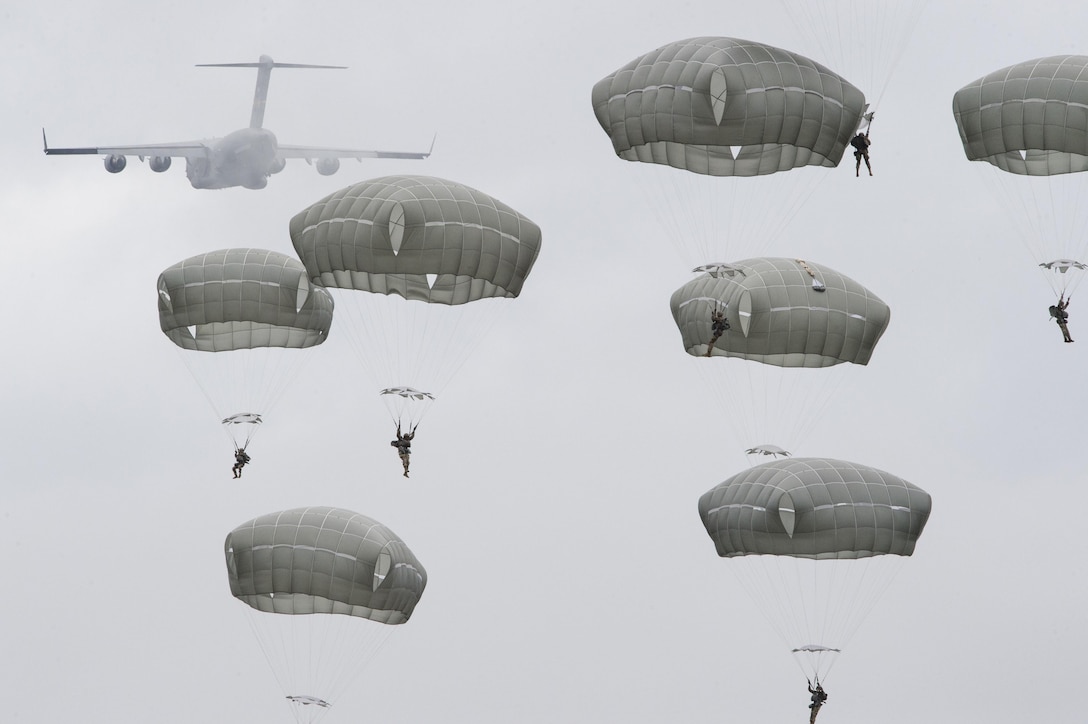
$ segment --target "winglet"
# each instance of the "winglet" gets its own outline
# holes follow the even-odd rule
[[[48,155],[49,154],[49,150],[46,138],[46,135],[44,127],[42,128],[43,144],[43,152]]]
[[[432,138],[432,143],[425,157],[429,157],[433,151],[435,144],[437,136],[437,131]],[[44,128],[43,130],[43,135],[44,133]]]

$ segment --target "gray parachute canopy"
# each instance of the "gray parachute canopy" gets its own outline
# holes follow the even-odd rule
[[[616,154],[627,160],[661,164],[713,176],[757,176],[810,165],[836,167],[860,122],[866,106],[863,92],[827,68],[797,54],[752,41],[720,37],[700,37],[671,43],[638,58],[596,83],[592,92],[593,109],[601,126],[609,134]]]
[[[289,224],[292,241],[312,280],[329,287],[399,295],[407,299],[453,305],[490,297],[517,297],[538,255],[542,236],[539,227],[517,211],[482,192],[455,182],[428,176],[389,176],[362,182],[333,193],[296,215]]]
[[[699,268],[705,272],[673,293],[670,305],[686,351],[695,356],[705,356],[713,335],[711,313],[722,310],[730,327],[713,343],[712,356],[738,357],[781,367],[825,367],[845,362],[866,365],[891,318],[888,306],[869,290],[844,275],[825,266],[797,259],[763,257]]]
[[[953,110],[967,159],[985,161],[1007,172],[1020,175],[1047,176],[1088,170],[1088,56],[1068,55],[1035,59],[995,71],[963,87],[954,94]]]
[[[409,548],[391,530],[370,518],[348,510],[326,507],[310,507],[287,510],[258,517],[237,527],[227,535],[224,547],[231,594],[256,610],[285,614],[344,614],[387,624],[402,624],[410,618],[426,586],[427,573]]]
[[[184,349],[215,352],[266,347],[305,348],[320,344],[326,339],[332,323],[333,300],[327,291],[310,283],[305,269],[298,260],[274,251],[240,248],[215,251],[191,257],[163,270],[158,279],[158,306],[161,330],[178,346]]]
[[[717,485],[699,498],[699,514],[721,557],[765,554],[813,559],[855,559],[887,554],[910,556],[931,512],[931,498],[925,491],[893,475],[867,466],[838,460],[813,458],[780,459],[746,470]]]

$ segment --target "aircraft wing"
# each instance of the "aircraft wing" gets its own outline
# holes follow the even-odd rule
[[[347,149],[283,145],[278,145],[278,157],[285,159],[292,158],[301,158],[310,161],[322,159],[334,159],[349,158],[360,160],[367,158],[414,159],[424,159],[430,156],[434,146],[434,140],[432,140],[431,148],[424,152],[411,152]]]
[[[199,142],[184,142],[142,145],[110,146],[70,148],[63,148],[49,147],[43,130],[43,150],[46,155],[108,155],[150,157],[156,156],[165,157],[181,157],[204,156],[207,152],[207,146]]]

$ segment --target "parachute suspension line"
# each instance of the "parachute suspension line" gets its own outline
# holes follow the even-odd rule
[[[399,374],[410,375],[413,354],[418,354],[419,350],[405,349],[408,344],[401,336],[418,327],[418,322],[414,313],[415,307],[401,297],[354,290],[335,290],[338,309],[350,313],[349,323],[341,325],[353,346],[366,376],[370,378],[375,392],[382,387],[394,385],[419,385],[418,380],[401,379]]]
[[[845,649],[850,645],[854,636],[888,588],[902,564],[904,557],[896,555],[881,555],[861,558],[848,561],[825,561],[836,564],[837,576],[828,583],[829,597],[839,603],[828,611],[827,633],[837,641],[835,647]]]
[[[322,717],[360,677],[369,662],[375,659],[396,627],[341,614],[284,615],[257,611],[247,607],[246,615],[251,628],[282,692],[285,697],[311,697],[328,705],[288,701],[298,724],[312,724]]]
[[[743,587],[788,651],[793,653],[792,657],[808,678],[825,678],[836,655],[837,651],[796,652],[803,647],[821,646],[838,648],[813,621],[826,609],[826,593],[814,584],[818,579],[813,569],[816,561],[775,555],[750,555],[729,562],[741,564],[735,568]]]
[[[832,604],[831,593],[837,590],[837,561],[831,560],[805,559],[796,568],[802,579],[798,584],[801,591],[810,593],[809,599],[804,602],[803,628],[798,633],[800,646],[817,646],[841,650],[844,643],[838,639],[837,630],[829,626],[828,620],[836,606]],[[817,660],[811,662],[813,677],[825,679],[830,670],[818,668],[822,655],[806,657]],[[809,536],[815,548],[816,533],[814,530]]]
[[[482,299],[459,305],[434,304],[393,295],[384,295],[361,291],[335,289],[338,312],[348,318],[346,323],[339,325],[352,345],[366,378],[370,380],[374,394],[389,387],[410,387],[438,397],[503,313],[510,300],[500,299]],[[401,406],[393,396],[383,396],[389,413],[395,421],[408,411],[412,412],[413,425],[418,423],[427,404],[421,405],[412,400]]]
[[[259,627],[257,617],[262,614],[251,609],[247,605],[246,612],[246,620],[270,669],[282,692],[289,692],[288,682],[289,678],[284,667],[275,665],[277,661],[290,661],[289,649],[282,637],[276,638],[265,628]]]
[[[392,422],[402,434],[414,434],[429,407],[425,402],[417,401],[418,405],[412,406],[411,401],[404,400],[400,401],[387,402],[386,406]]]
[[[1036,256],[1041,264],[1053,262],[1060,258],[1088,265],[1088,214],[1085,210],[1084,196],[1088,193],[1088,180],[1083,172],[1076,174],[1065,174],[1047,177],[1043,177],[1043,183],[1032,185],[1038,187],[1037,196],[1044,196],[1046,205],[1045,213],[1039,216],[1045,221],[1035,224],[1041,234],[1037,235],[1038,250]],[[1040,267],[1048,277],[1048,284],[1056,295],[1070,297],[1085,275],[1083,269],[1069,268],[1065,272]],[[1040,235],[1047,233],[1046,221],[1052,224],[1053,239],[1048,239]],[[1049,249],[1057,253],[1054,258],[1044,259]],[[1036,201],[1037,208],[1042,208],[1042,204]]]
[[[246,451],[261,422],[259,417],[255,422],[241,422],[231,423],[227,418],[221,423],[233,445],[235,450]]]
[[[197,367],[190,361],[189,357],[198,354],[212,354],[210,353],[195,352],[175,347],[176,351],[180,359],[190,372],[193,380],[216,416],[223,420],[220,409],[220,405],[213,398],[213,394],[210,383],[202,375],[198,373]]]
[[[708,208],[703,197],[705,191],[686,176],[688,172],[651,165],[644,168],[640,166],[629,175],[644,199],[638,208],[651,209],[660,231],[685,263],[692,265],[692,259],[697,259],[696,264],[712,260],[700,257],[709,244],[707,240],[720,238],[718,216]],[[655,236],[650,233],[646,236],[651,239]],[[707,177],[701,181],[711,182]]]
[[[798,454],[800,448],[822,422],[847,380],[860,373],[858,366],[847,363],[821,368],[785,368],[743,359],[717,356],[709,359],[692,357],[692,364],[698,366],[698,373],[709,396],[723,401],[729,414],[723,414],[741,451],[768,444],[779,446],[792,455]],[[757,452],[748,454],[750,464],[766,463],[767,457]]]
[[[795,633],[788,625],[793,615],[792,607],[786,593],[794,587],[785,584],[786,577],[781,568],[773,565],[771,555],[749,555],[735,558],[727,561],[746,593],[783,642],[795,641]]]
[[[465,308],[453,316],[453,325],[451,339],[467,340],[464,353],[455,353],[455,345],[451,343],[446,353],[437,360],[443,368],[443,379],[436,387],[435,394],[444,391],[448,382],[456,376],[468,361],[471,354],[491,332],[499,321],[505,316],[509,308],[510,300],[495,298],[488,298],[474,301],[466,305],[458,305]]]
[[[797,450],[823,420],[823,416],[841,388],[849,370],[846,362],[832,367],[811,369],[803,368],[779,368],[769,371],[769,383],[764,387],[762,403],[767,427],[781,431],[783,444],[789,452],[796,454]]]
[[[1026,249],[1035,264],[1040,265],[1063,259],[1088,264],[1088,208],[1084,198],[1088,193],[1088,173],[1062,174],[1051,176],[1024,176],[1003,171],[982,160],[972,164],[1005,212],[1004,216],[1013,222],[1011,232]],[[1055,298],[1072,294],[1085,276],[1085,270],[1074,267],[1063,272],[1038,266]]]
[[[903,556],[885,555],[854,559],[815,559],[770,555],[750,555],[732,558],[727,562],[743,588],[774,630],[783,644],[792,652],[794,660],[808,678],[827,679],[840,652],[846,650],[858,629],[886,591],[902,564]]]
[[[819,561],[804,559],[781,560],[782,557],[774,557],[773,568],[781,580],[777,584],[781,593],[785,621],[794,625],[786,627],[787,635],[783,640],[794,654],[793,658],[808,678],[825,680],[835,657],[833,649],[841,649],[842,643],[831,637],[835,633],[827,627],[828,598],[829,592],[835,590],[825,576],[821,577],[818,569]],[[802,647],[826,647],[828,651],[801,652]]]
[[[875,105],[879,105],[883,98],[891,78],[898,69],[905,54],[907,46],[918,24],[920,17],[926,6],[927,0],[911,4],[908,10],[914,9],[901,21],[889,17],[881,35],[886,38],[892,38],[894,33],[904,33],[903,42],[899,43],[893,43],[889,66],[886,72],[886,78],[880,86],[876,98]],[[895,20],[895,26],[888,25]]]
[[[869,28],[872,32],[872,39],[860,38],[859,42],[868,45],[872,70],[869,80],[873,95],[870,108],[879,108],[892,77],[900,64],[927,2],[904,2],[900,0],[885,0],[884,4],[892,7],[875,8],[878,12]],[[851,14],[864,12],[868,8],[882,4],[867,0],[853,0],[850,10]]]
[[[405,434],[410,434],[414,432],[422,421],[425,414],[429,406],[424,404],[419,405],[418,408],[413,408],[409,402],[401,403],[390,403],[386,405],[388,411],[391,419],[396,428]]]
[[[827,180],[831,169],[819,167],[796,169],[792,172],[797,174],[797,178],[789,180],[795,184],[795,189],[788,203],[783,206],[779,229],[768,241],[768,245],[777,239],[785,229],[789,227],[800,210]],[[802,178],[800,174],[804,174],[807,178]]]
[[[369,628],[373,629],[372,633],[366,646],[368,652],[361,666],[353,666],[348,659],[352,656],[357,656],[358,653],[345,649],[340,659],[339,668],[334,669],[345,673],[334,685],[335,696],[339,699],[341,694],[349,689],[353,690],[361,687],[357,686],[359,679],[365,674],[368,667],[371,663],[379,658],[390,637],[397,626],[367,622]]]
[[[809,0],[781,0],[781,4],[795,27],[811,45],[816,52],[801,52],[826,66],[861,88],[872,108],[878,107],[893,76],[899,67],[928,0],[822,0],[816,3]]]
[[[666,237],[688,268],[705,263],[734,261],[746,257],[764,255],[785,232],[811,197],[827,178],[830,168],[807,167],[756,177],[714,177],[652,164],[638,164],[637,173],[630,174],[643,197],[643,206],[652,209],[661,233]]]
[[[305,617],[311,619],[309,636],[310,644],[311,669],[320,677],[314,681],[315,687],[325,683],[329,703],[333,705],[339,702],[341,697],[363,673],[370,662],[377,658],[379,653],[396,627],[354,617],[331,614],[323,614]],[[335,618],[331,626],[322,618]],[[341,645],[344,638],[353,644]],[[324,655],[322,660],[317,660],[319,653]]]
[[[263,419],[272,414],[284,393],[308,362],[315,349],[262,348],[212,352],[190,350],[175,348],[219,422],[239,414],[256,415]],[[247,446],[256,432],[259,423],[223,424],[225,432],[237,448]]]
[[[974,167],[993,191],[1001,206],[1009,210],[1014,226],[1013,233],[1020,237],[1021,243],[1026,246],[1031,258],[1037,263],[1044,262],[1046,246],[1043,242],[1042,210],[1041,201],[1030,178],[1004,178],[1006,173],[984,162],[973,162]]]

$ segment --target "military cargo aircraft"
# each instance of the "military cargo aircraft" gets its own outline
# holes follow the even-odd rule
[[[126,145],[71,148],[49,147],[43,128],[43,151],[48,155],[102,155],[107,172],[118,173],[125,169],[128,157],[134,156],[147,163],[154,172],[163,172],[170,168],[172,158],[185,158],[186,174],[192,186],[198,189],[219,189],[240,186],[251,189],[264,189],[270,176],[283,170],[288,159],[299,158],[314,166],[319,174],[327,176],[337,172],[341,159],[385,158],[404,159],[426,159],[434,147],[425,152],[404,152],[314,147],[281,144],[270,130],[262,127],[270,77],[273,68],[345,69],[341,66],[276,63],[270,56],[262,55],[257,63],[202,64],[197,67],[229,67],[258,68],[258,73],[250,124],[223,137],[208,140],[141,145]]]

